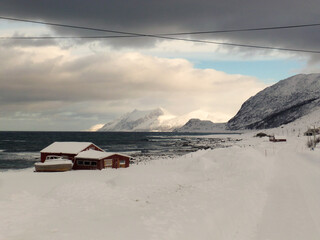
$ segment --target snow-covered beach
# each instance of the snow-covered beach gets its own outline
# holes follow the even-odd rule
[[[319,239],[320,235],[320,149],[310,151],[306,146],[307,137],[302,136],[298,137],[297,123],[292,123],[288,127],[268,130],[267,132],[285,133],[288,142],[280,143],[272,143],[266,138],[253,137],[254,132],[242,134],[242,141],[234,142],[233,147],[200,151],[172,159],[160,159],[132,166],[126,169],[105,169],[101,171],[74,171],[62,173],[35,173],[31,169],[2,172],[0,176],[0,240],[24,239],[139,239]],[[236,138],[240,136],[229,136]]]

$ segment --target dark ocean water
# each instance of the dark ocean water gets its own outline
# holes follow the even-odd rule
[[[0,170],[19,169],[32,167],[35,162],[39,161],[40,155],[40,151],[47,146],[56,141],[67,141],[92,142],[106,151],[127,153],[138,160],[143,160],[154,159],[158,157],[171,157],[185,154],[202,149],[221,147],[221,143],[225,141],[220,138],[215,138],[210,134],[171,133],[115,132],[0,132]]]

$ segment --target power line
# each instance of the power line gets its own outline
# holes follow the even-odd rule
[[[158,38],[161,38],[169,40],[174,40],[192,42],[201,43],[212,44],[229,46],[240,47],[253,48],[271,50],[275,50],[290,51],[294,52],[315,53],[320,53],[320,51],[313,50],[297,49],[288,48],[272,47],[269,46],[251,45],[235,43],[230,43],[211,41],[207,40],[191,39],[182,38],[164,37],[159,36]],[[35,40],[56,39],[101,39],[120,38],[136,37],[134,36],[93,36],[71,37],[55,36],[51,37],[47,37],[0,37],[0,40]]]
[[[274,30],[289,29],[300,28],[309,27],[313,27],[320,26],[320,23],[314,23],[312,24],[304,24],[298,25],[278,26],[269,27],[253,28],[236,29],[222,30],[218,30],[206,31],[188,32],[172,33],[160,34],[158,35],[169,36],[188,35],[207,34],[227,33],[239,32],[258,31]]]
[[[312,53],[320,53],[320,51],[315,50],[297,49],[289,48],[273,47],[267,46],[253,45],[234,43],[230,43],[211,41],[207,40],[191,39],[184,38],[170,37],[170,35],[200,34],[205,33],[231,32],[242,31],[252,31],[278,29],[291,28],[304,27],[319,26],[320,24],[314,23],[316,24],[293,25],[289,26],[283,26],[263,28],[240,29],[226,30],[217,31],[197,32],[182,33],[170,34],[160,34],[160,35],[136,33],[96,28],[79,26],[38,21],[21,19],[15,18],[4,17],[0,16],[0,19],[10,20],[17,21],[33,23],[45,25],[62,27],[103,32],[122,34],[125,35],[116,36],[118,35],[110,36],[93,36],[71,37],[4,37],[0,38],[1,39],[18,39],[22,40],[41,39],[56,39],[71,38],[76,39],[94,38],[98,39],[111,38],[141,37],[161,38],[162,39],[183,41],[201,43],[221,45],[230,46],[250,48],[264,49],[269,50],[276,50],[297,52]]]
[[[257,31],[276,30],[287,29],[302,28],[309,27],[313,27],[320,26],[320,23],[302,24],[293,25],[275,26],[270,27],[250,28],[231,29],[223,30],[198,31],[192,32],[167,33],[159,34],[148,34],[128,32],[123,31],[119,31],[107,29],[96,28],[80,26],[71,25],[54,23],[39,21],[23,19],[13,18],[0,16],[0,19],[16,21],[26,22],[46,25],[71,28],[87,30],[106,32],[122,34],[140,36],[164,36],[187,35],[205,34],[228,33],[236,32]]]
[[[4,37],[0,37],[1,40],[39,40],[56,39],[98,39],[117,38],[126,38],[135,37],[137,36],[123,35],[114,35],[112,36],[20,36]]]
[[[243,44],[233,43],[229,43],[219,42],[204,40],[188,39],[172,38],[172,40],[180,40],[193,42],[204,43],[221,45],[238,47],[255,48],[259,49],[274,50],[278,50],[295,52],[314,53],[320,53],[320,51],[314,50],[296,49],[290,48],[272,47],[268,46],[252,45]]]
[[[28,20],[24,19],[13,18],[0,16],[0,19],[16,21],[24,22],[33,23],[44,25],[54,26],[61,27],[78,29],[94,31],[105,32],[121,34],[139,36],[144,36],[142,37],[150,36],[145,34],[127,32],[112,30],[97,28],[88,27],[72,25],[64,24],[53,23],[41,21]]]

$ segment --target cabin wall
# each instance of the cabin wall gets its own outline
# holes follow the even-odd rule
[[[269,141],[274,142],[286,142],[286,139],[271,137],[270,136]]]
[[[95,170],[99,169],[100,170],[104,168],[103,160],[96,159],[92,159],[76,158],[74,163],[73,168],[75,170]]]
[[[114,155],[113,155],[109,157],[108,158],[108,159],[112,158],[113,162],[112,163],[112,168],[125,168],[129,167],[130,162],[130,158],[128,157],[116,154]],[[121,164],[122,161],[124,161],[124,164]]]

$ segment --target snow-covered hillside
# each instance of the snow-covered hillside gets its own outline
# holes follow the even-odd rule
[[[147,111],[141,111],[136,109],[130,113],[128,113],[116,120],[108,123],[103,126],[99,131],[151,131],[155,129],[159,126],[162,119],[169,119],[175,117],[164,111],[166,110],[160,108],[156,109]]]
[[[316,107],[313,111],[294,121],[276,128],[265,129],[261,131],[271,135],[275,134],[277,135],[298,136],[302,136],[309,128],[313,129],[315,127],[320,127],[320,107]]]
[[[318,125],[320,109],[290,124],[277,128],[266,130],[272,133],[281,133],[287,138],[287,142],[274,143],[265,138],[252,137],[257,133],[252,131],[241,135],[242,141],[235,141],[232,147],[200,151],[172,159],[159,159],[134,165],[124,169],[106,169],[99,171],[74,171],[59,173],[36,173],[31,169],[1,172],[0,177],[0,240],[38,240],[49,239],[72,240],[132,239],[177,240],[211,239],[228,240],[283,240],[320,239],[320,189],[320,147],[311,152],[306,146],[307,137],[300,135],[298,129],[304,132],[309,126]]]
[[[104,125],[99,131],[145,131],[147,132],[152,131],[156,131],[169,132],[176,128],[183,126],[189,119],[194,118],[198,118],[204,120],[210,120],[214,118],[211,114],[204,111],[199,110],[180,116],[176,116],[171,114],[163,108],[157,108],[157,109],[146,111],[135,110],[132,112],[126,114],[120,118]]]
[[[320,106],[320,74],[300,74],[281,81],[265,89],[249,99],[244,103],[238,113],[229,121],[227,125],[229,129],[259,129],[276,127],[293,121],[313,111],[315,107]]]
[[[181,127],[174,130],[174,132],[191,132],[195,133],[200,132],[204,133],[206,132],[213,133],[217,133],[226,132],[225,125],[225,123],[214,123],[211,121],[207,120],[193,119],[190,119],[186,124]]]

